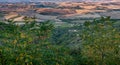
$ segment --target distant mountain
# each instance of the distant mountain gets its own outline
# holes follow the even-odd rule
[[[120,0],[0,0],[0,2],[38,2],[43,1],[48,2],[52,1],[50,2],[59,2],[72,1],[77,2],[86,1],[89,2],[87,1],[92,2],[102,2],[106,1],[107,2],[111,2],[111,1],[115,2],[119,1],[120,3]]]

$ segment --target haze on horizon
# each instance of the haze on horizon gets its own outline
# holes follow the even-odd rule
[[[49,2],[83,2],[81,1],[90,2],[120,2],[120,0],[0,0],[0,2],[42,2],[40,1]]]

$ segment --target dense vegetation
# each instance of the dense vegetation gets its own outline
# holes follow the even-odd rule
[[[86,22],[84,25],[86,26],[82,29],[84,29],[82,32],[84,33],[81,35],[82,39],[83,43],[82,41],[83,46],[82,49],[82,53],[83,57],[87,58],[88,59],[90,59],[90,61],[88,60],[88,63],[94,65],[98,65],[96,64],[103,65],[119,65],[120,63],[120,33],[119,31],[120,27],[117,27],[113,24],[116,22],[113,22],[109,21],[109,17],[106,18],[102,17],[101,20],[95,20],[92,22]]]
[[[35,21],[31,22],[27,22],[23,25],[17,25],[13,23],[15,22],[9,21],[6,23],[0,22],[0,65],[119,65],[120,63],[120,24],[112,21],[110,21],[110,17],[104,18],[103,16],[101,19],[92,21],[87,21],[83,24],[80,24],[76,26],[72,27],[61,28],[59,27],[55,28],[49,21],[40,23],[36,23]]]

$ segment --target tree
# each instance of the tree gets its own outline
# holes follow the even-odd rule
[[[95,20],[92,22],[85,22],[83,30],[82,30],[83,32],[81,36],[82,38],[82,42],[83,46],[82,49],[82,53],[83,57],[89,59],[88,62],[89,65],[91,64],[91,65],[95,64],[96,65],[118,65],[120,64],[119,60],[120,62],[120,55],[119,57],[120,53],[120,31],[118,29],[120,28],[115,28],[114,25],[114,23],[109,20],[109,17],[105,18],[103,17],[99,20]]]

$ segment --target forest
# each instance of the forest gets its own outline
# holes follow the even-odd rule
[[[120,63],[120,22],[117,22],[110,19],[110,17],[102,17],[99,19],[95,19],[92,21],[87,21],[82,24],[78,24],[73,26],[74,27],[56,27],[50,22],[52,21],[47,21],[39,23],[36,23],[35,19],[33,22],[25,21],[25,24],[21,25],[17,25],[12,21],[9,20],[7,23],[1,22],[0,23],[0,65],[119,65]]]

